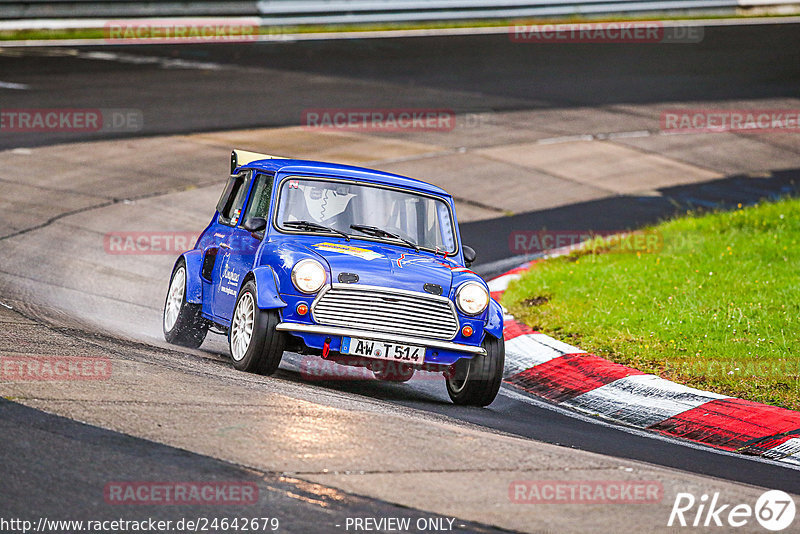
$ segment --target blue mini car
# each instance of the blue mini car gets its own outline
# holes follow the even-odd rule
[[[340,364],[367,367],[381,380],[406,381],[419,369],[443,373],[450,398],[457,404],[485,406],[494,400],[501,382],[504,363],[503,316],[501,306],[491,298],[486,282],[467,268],[475,259],[475,251],[461,244],[452,197],[441,188],[414,179],[357,167],[289,159],[233,150],[230,175],[210,224],[201,234],[194,248],[180,256],[174,265],[163,315],[163,329],[167,342],[199,348],[209,330],[227,335],[235,369],[268,375],[276,372],[285,350],[320,356]]]

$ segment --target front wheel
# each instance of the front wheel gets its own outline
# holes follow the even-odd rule
[[[256,284],[251,280],[244,285],[239,294],[235,308],[229,332],[229,343],[234,367],[238,370],[266,375],[271,375],[277,370],[283,355],[285,344],[285,337],[282,332],[278,332],[275,328],[280,321],[277,310],[262,310],[257,307],[256,300]]]
[[[460,359],[446,375],[446,387],[451,400],[457,405],[487,406],[494,400],[499,390],[503,375],[505,351],[503,339],[499,339],[487,334],[481,346],[486,350],[486,355],[476,355],[469,359]]]
[[[186,302],[186,291],[187,271],[185,262],[182,257],[176,265],[172,274],[164,308],[162,326],[165,339],[170,343],[190,348],[197,348],[203,343],[209,327],[208,323],[201,315],[202,305]]]

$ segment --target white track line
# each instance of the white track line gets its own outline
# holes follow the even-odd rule
[[[565,143],[569,142],[584,141],[591,141],[595,139],[595,136],[591,134],[579,134],[575,135],[563,136],[551,138],[538,139],[535,143],[541,145],[547,145]]]
[[[6,82],[0,81],[0,89],[24,90],[29,89],[29,85],[22,83]]]
[[[223,64],[165,57],[142,55],[137,55],[121,53],[100,51],[90,51],[88,52],[79,52],[76,57],[92,60],[109,61],[130,64],[142,65],[143,64],[153,64],[166,69],[176,69],[220,70],[229,67]]]

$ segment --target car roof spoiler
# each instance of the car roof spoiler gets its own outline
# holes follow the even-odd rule
[[[283,157],[252,152],[238,149],[234,149],[231,154],[231,175],[236,168],[254,161],[266,159],[285,159]]]

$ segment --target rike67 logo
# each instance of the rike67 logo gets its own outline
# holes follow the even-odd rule
[[[765,529],[775,532],[782,531],[790,527],[795,519],[796,509],[794,501],[790,495],[780,490],[771,490],[762,494],[757,500],[754,506],[743,504],[722,503],[719,492],[710,496],[704,493],[699,499],[689,493],[678,493],[668,520],[667,526],[694,527],[720,527],[725,526],[737,528],[752,524],[753,518]]]

